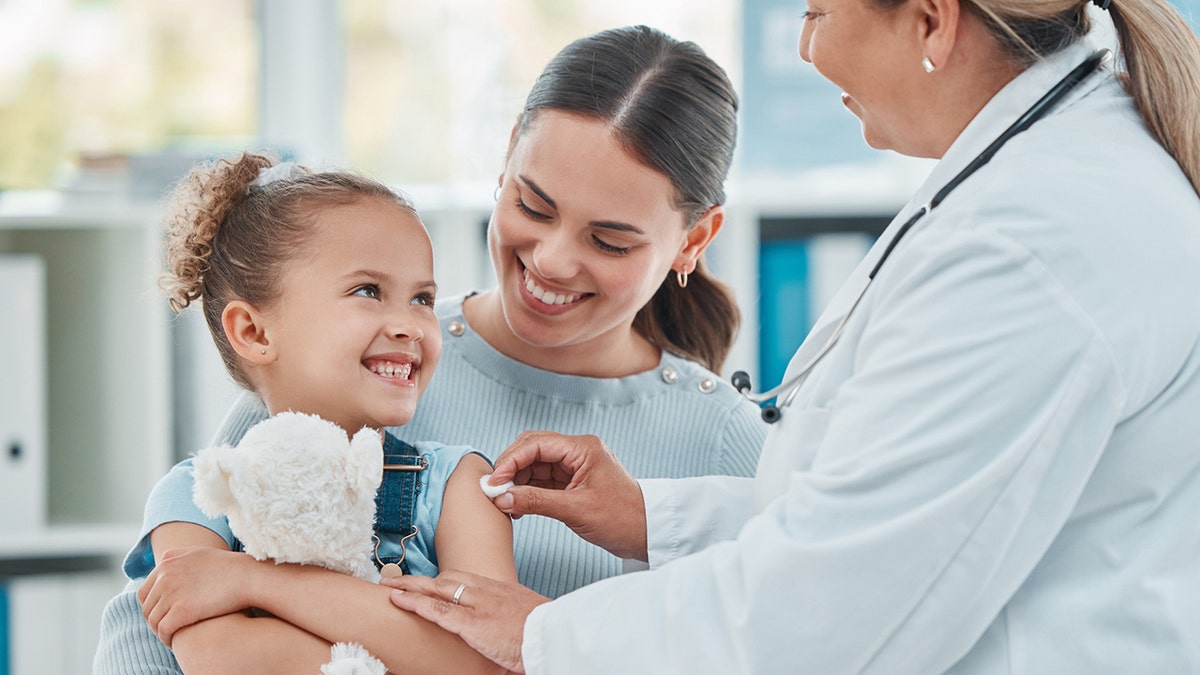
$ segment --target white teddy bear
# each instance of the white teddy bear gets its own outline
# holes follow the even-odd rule
[[[225,445],[199,451],[194,460],[195,502],[208,517],[226,516],[233,534],[240,540],[246,552],[258,560],[315,565],[376,582],[380,576],[373,562],[374,544],[375,497],[381,481],[383,460],[382,440],[378,432],[365,427],[349,439],[340,427],[319,417],[286,411],[263,421],[248,430],[236,448]],[[358,644],[337,643],[331,649],[331,661],[321,668],[322,675],[385,675],[388,669]]]

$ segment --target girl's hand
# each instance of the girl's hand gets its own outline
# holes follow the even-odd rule
[[[244,553],[205,547],[192,547],[166,551],[159,562],[138,591],[138,597],[142,604],[143,614],[154,632],[167,647],[171,646],[173,635],[180,629],[204,620],[248,609],[251,605],[249,599],[249,579],[257,562]]]

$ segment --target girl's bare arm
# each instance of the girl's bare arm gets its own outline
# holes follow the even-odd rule
[[[316,672],[330,657],[330,643],[281,620],[270,618],[253,618],[247,613],[238,611],[194,623],[174,633],[170,646],[185,673],[196,675],[240,672],[277,673]],[[228,552],[228,547],[223,538],[206,528],[192,523],[173,522],[164,524],[152,531],[150,538],[157,562],[161,562],[165,552],[183,547],[202,547]]]
[[[174,618],[175,623],[165,622],[159,634],[176,630],[190,650],[193,641],[201,651],[220,647],[235,634],[242,643],[277,638],[277,627],[256,624],[257,620],[226,613],[249,605],[266,610],[309,636],[319,636],[326,647],[333,642],[356,642],[362,644],[394,672],[498,673],[498,669],[459,639],[419,617],[395,608],[390,601],[390,588],[315,567],[258,562],[242,554],[215,555],[211,550],[165,551],[156,574],[156,598],[174,613],[176,606],[187,612],[224,612],[232,632],[205,625],[203,632],[179,628],[192,618]],[[478,478],[490,470],[485,460],[475,455],[465,456],[447,484],[435,544],[442,569],[460,569],[508,581],[516,581],[510,520],[495,509],[479,488]],[[164,546],[195,545],[196,539],[164,539]],[[220,619],[207,619],[200,626]],[[226,549],[220,538],[209,532]],[[152,539],[158,552],[159,540]]]

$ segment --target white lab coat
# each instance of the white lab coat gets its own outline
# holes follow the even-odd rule
[[[529,673],[982,673],[1200,673],[1200,200],[1172,160],[1148,135],[1113,76],[1106,72],[1090,77],[1051,114],[1015,139],[908,234],[879,273],[837,344],[812,373],[768,437],[756,479],[707,478],[644,482],[652,569],[594,584],[535,610],[526,623],[523,657]],[[818,322],[791,369],[845,311],[898,226],[1091,50],[1082,43],[1027,71],[1002,90],[968,126]]]

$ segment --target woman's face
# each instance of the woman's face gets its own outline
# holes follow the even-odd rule
[[[556,111],[541,111],[534,122],[515,142],[508,157],[488,235],[505,322],[519,341],[543,349],[579,346],[618,347],[633,336],[631,325],[636,312],[649,301],[673,265],[682,264],[686,236],[684,215],[674,207],[674,189],[669,179],[632,158],[618,144],[604,123]]]
[[[879,9],[872,0],[810,0],[799,44],[800,57],[813,65],[820,74],[843,90],[842,100],[847,109],[860,119],[865,140],[872,148],[893,150],[910,155],[925,155],[919,135],[920,123],[929,112],[915,91],[919,91],[917,78],[926,75],[920,66],[922,57],[918,24],[911,20],[914,15],[907,3],[890,10]]]

